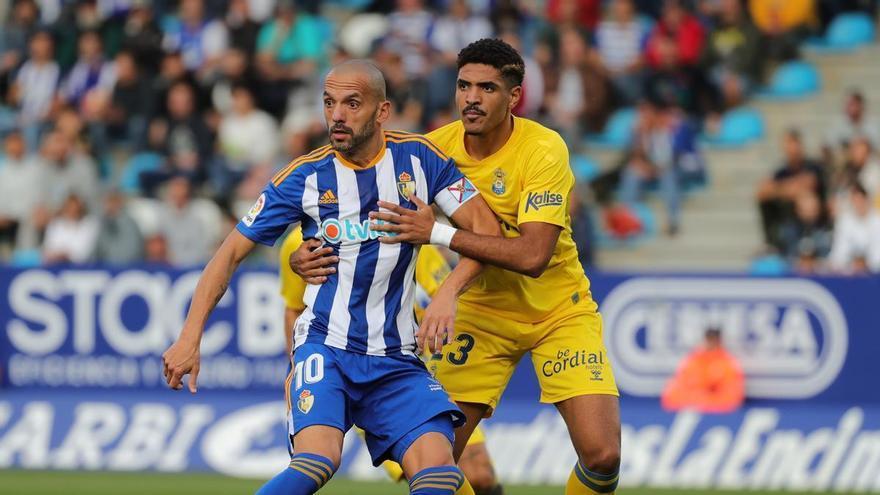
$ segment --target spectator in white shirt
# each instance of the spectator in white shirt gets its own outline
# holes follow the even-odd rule
[[[181,0],[178,16],[168,18],[163,24],[162,29],[164,33],[163,48],[169,52],[181,51],[185,65],[188,70],[198,72],[200,79],[205,79],[209,77],[222,58],[228,44],[228,33],[224,24],[217,20],[208,19],[205,14],[203,0]]]
[[[829,259],[830,267],[836,272],[853,274],[862,272],[866,270],[875,273],[880,272],[880,214],[870,203],[865,188],[856,183],[850,190],[850,207],[840,213],[837,219],[834,229],[832,247]]]
[[[37,202],[35,192],[39,189],[40,180],[39,170],[33,159],[27,156],[24,138],[20,132],[15,131],[6,136],[4,143],[5,155],[0,162],[0,259],[4,259],[3,250],[12,250],[16,245],[17,236],[20,225],[28,218]]]
[[[279,150],[279,130],[275,121],[268,113],[256,108],[253,94],[246,85],[233,85],[231,112],[224,116],[219,129],[219,144],[223,155],[211,169],[212,178],[219,194],[226,195],[254,166],[272,166]]]
[[[11,101],[19,106],[19,123],[23,128],[25,137],[29,150],[33,151],[38,147],[42,130],[50,116],[60,77],[60,69],[58,65],[53,59],[53,42],[51,36],[48,32],[37,32],[29,43],[30,57],[19,70],[12,88],[10,97]]]
[[[77,194],[71,194],[64,202],[58,214],[48,225],[43,245],[43,262],[47,264],[60,263],[84,263],[89,261],[94,250],[99,228],[99,223],[97,219],[89,215],[85,202]]]
[[[829,163],[835,154],[845,151],[850,142],[857,137],[866,137],[870,142],[873,149],[880,149],[880,121],[867,114],[866,101],[860,90],[853,90],[847,96],[844,108],[844,114],[835,116],[828,127],[823,150],[826,158]]]
[[[609,14],[598,24],[595,36],[596,47],[604,66],[610,73],[615,88],[625,102],[632,103],[638,100],[641,93],[642,79],[640,75],[643,63],[643,50],[649,33],[643,23],[636,15],[635,7],[632,0],[612,0],[609,9]]]

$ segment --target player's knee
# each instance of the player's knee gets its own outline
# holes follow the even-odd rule
[[[618,470],[620,463],[621,454],[619,445],[611,444],[592,449],[590,451],[579,454],[581,463],[589,470],[598,473],[612,473]]]

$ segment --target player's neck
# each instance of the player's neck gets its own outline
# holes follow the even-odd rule
[[[348,164],[353,165],[359,168],[367,168],[374,164],[379,154],[383,152],[385,147],[385,139],[384,132],[380,129],[365,143],[357,149],[350,152],[337,152]]]
[[[514,119],[511,114],[504,122],[490,132],[480,135],[465,134],[464,139],[465,148],[468,154],[473,158],[477,160],[482,160],[492,155],[501,149],[509,141],[514,129]]]

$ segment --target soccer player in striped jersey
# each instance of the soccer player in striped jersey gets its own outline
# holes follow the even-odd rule
[[[464,257],[440,287],[432,305],[438,326],[418,331],[412,311],[415,293],[413,270],[419,249],[412,244],[390,245],[377,242],[381,234],[371,228],[370,214],[380,201],[412,207],[415,197],[436,205],[459,226],[486,235],[501,235],[496,219],[478,192],[448,158],[423,137],[382,131],[390,112],[383,77],[376,67],[366,61],[351,61],[335,66],[325,80],[323,102],[331,144],[298,159],[278,173],[218,250],[202,274],[180,336],[163,356],[166,380],[171,388],[181,390],[183,376],[190,373],[189,388],[195,393],[199,362],[199,346],[205,321],[225,291],[232,273],[257,243],[272,245],[290,225],[300,225],[305,237],[320,238],[333,249],[339,265],[321,286],[310,286],[305,293],[306,308],[296,322],[294,333],[294,371],[288,378],[289,427],[293,436],[293,454],[290,466],[262,487],[258,495],[310,495],[318,491],[339,467],[344,433],[355,424],[365,429],[367,445],[375,466],[389,458],[400,463],[409,482],[411,495],[452,495],[466,483],[461,472],[454,464],[452,449],[454,427],[463,423],[463,415],[417,357],[417,347],[438,351],[448,335],[433,330],[452,326],[456,298],[480,272],[482,265]]]

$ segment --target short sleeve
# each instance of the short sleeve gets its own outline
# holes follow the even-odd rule
[[[301,222],[302,210],[301,203],[302,187],[297,188],[293,183],[298,179],[295,177],[290,177],[279,187],[272,183],[268,184],[249,211],[243,216],[236,227],[238,231],[251,240],[258,243],[270,246],[274,245],[277,239],[292,225],[297,225]]]
[[[423,157],[423,164],[428,184],[428,192],[431,202],[436,204],[446,216],[451,217],[459,207],[477,195],[478,191],[471,181],[464,176],[457,167],[452,159],[444,155],[431,147],[427,147]]]
[[[561,144],[545,151],[537,151],[530,162],[525,165],[525,177],[520,199],[517,223],[536,222],[548,223],[562,227],[567,226],[568,204],[570,194],[575,182],[570,166],[568,152],[563,142]]]

